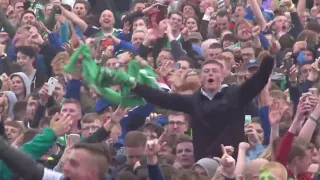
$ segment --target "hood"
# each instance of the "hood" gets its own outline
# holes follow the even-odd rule
[[[14,119],[13,108],[14,106],[17,101],[16,95],[11,91],[4,91],[4,92],[7,97],[9,105],[8,116],[8,117],[12,119],[13,117]]]
[[[31,83],[28,77],[25,73],[21,72],[16,72],[18,73],[14,73],[10,75],[10,79],[12,79],[12,77],[17,76],[19,76],[22,80],[24,84],[26,95],[25,93],[25,97],[29,96],[30,94]]]
[[[198,161],[195,165],[198,165],[205,169],[206,173],[207,171],[208,177],[210,179],[214,176],[216,171],[219,166],[219,164],[216,160],[208,158],[203,158],[199,160]]]

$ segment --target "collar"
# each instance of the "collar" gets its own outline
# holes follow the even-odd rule
[[[203,88],[201,88],[201,93],[205,96],[210,100],[213,100],[214,96],[219,92],[221,92],[222,89],[226,87],[228,87],[228,85],[226,84],[222,84],[220,87],[219,91],[214,93],[208,93],[203,90]]]

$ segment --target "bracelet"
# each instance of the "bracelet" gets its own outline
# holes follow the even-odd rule
[[[295,8],[295,6],[292,2],[292,4],[289,8],[289,10],[293,10],[291,9]]]
[[[312,114],[309,116],[310,119],[317,123],[319,118],[315,118]]]

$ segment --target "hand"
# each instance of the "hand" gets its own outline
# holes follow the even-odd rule
[[[2,44],[0,44],[0,55],[3,55],[5,52],[5,48],[6,46]]]
[[[305,93],[303,93],[299,100],[299,102],[297,108],[295,119],[300,120],[304,120],[305,115],[310,113],[312,108],[311,109],[311,105],[309,103],[308,99],[310,95],[311,94]]]
[[[225,151],[226,149],[227,154],[231,156],[233,154],[234,150],[235,149],[231,146],[224,146]]]
[[[301,51],[302,49],[306,49],[307,47],[307,42],[305,41],[297,41],[294,45],[293,49],[293,53],[297,53]]]
[[[238,62],[240,63],[236,63],[235,68],[235,72],[237,77],[245,77],[249,74],[246,72],[245,66],[243,62]]]
[[[260,26],[254,26],[252,29],[252,36],[254,37],[258,37],[258,36],[261,31],[261,30]]]
[[[279,50],[280,52],[281,47],[280,43],[276,40],[273,40],[272,38],[271,43],[271,47],[270,45],[269,50],[270,54],[276,54]]]
[[[318,77],[318,74],[320,70],[319,67],[319,60],[320,60],[318,57],[311,65],[312,69],[311,67],[311,72],[309,74],[307,79],[311,81],[315,81]]]
[[[71,47],[70,43],[63,43],[62,47],[70,56],[74,51],[75,50]]]
[[[48,94],[48,83],[44,83],[44,84],[40,90],[39,93],[40,99],[39,103],[44,106],[47,103],[50,96]]]
[[[250,147],[254,147],[257,144],[262,142],[260,141],[256,131],[253,127],[249,125],[247,129],[245,131],[245,135],[247,136],[249,144],[252,146]]]
[[[42,30],[49,34],[50,33],[52,32],[40,21],[37,21],[38,25],[40,28]]]
[[[232,156],[228,155],[228,154],[223,144],[221,144],[221,149],[223,154],[221,158],[220,164],[222,167],[222,171],[224,176],[228,177],[232,177],[234,176],[235,164],[235,160]]]
[[[62,115],[58,113],[56,113],[53,117],[50,123],[50,126],[56,135],[58,137],[63,135],[67,133],[68,133],[71,128],[72,122],[71,116]]]
[[[38,32],[31,32],[30,41],[35,44],[40,46],[41,45],[45,43],[43,42],[45,42],[41,36]]]
[[[210,16],[211,16],[214,11],[214,8],[212,7],[208,7],[205,11],[205,15]]]
[[[109,121],[108,121],[104,124],[104,128],[108,131],[111,131],[111,128],[115,125],[119,123],[120,123],[120,122],[127,113],[128,111],[128,109],[125,109],[121,107],[121,105],[118,106],[118,107],[113,113]]]
[[[167,77],[172,70],[172,61],[169,60],[167,61],[159,68],[158,69],[158,73],[163,77]]]
[[[155,139],[150,141],[147,141],[145,148],[145,154],[147,157],[147,161],[149,165],[153,165],[157,164],[158,158],[157,160],[157,156],[160,150],[165,146],[166,142],[164,142],[164,139],[167,134],[166,131],[160,136],[160,138],[159,139]]]
[[[188,29],[188,28],[185,27],[181,32],[181,34],[184,40],[188,40],[189,39],[189,35],[190,33]]]
[[[246,152],[250,149],[250,144],[246,142],[241,142],[239,145],[239,150],[242,150]]]
[[[281,5],[286,6],[289,8],[291,7],[293,3],[292,0],[283,0],[281,4]]]
[[[167,31],[166,32],[169,39],[171,41],[175,39],[173,35],[172,28],[170,24],[168,22],[167,27]]]
[[[319,100],[319,98],[315,96],[311,95],[307,97],[309,98],[307,99],[309,103],[310,107],[311,108],[310,113],[314,111],[318,104]]]
[[[150,114],[146,119],[146,123],[151,123],[160,116],[161,116],[161,114],[151,113]]]
[[[67,20],[68,19],[64,16],[59,14],[56,14],[55,17],[56,21],[61,24],[64,24]]]
[[[282,108],[284,107],[280,106],[279,102],[274,101],[269,108],[269,121],[271,126],[273,126],[279,124],[283,114],[282,113]]]
[[[158,7],[159,6],[164,6],[164,4],[160,2],[155,2],[155,3],[148,7],[142,10],[142,13],[147,14],[148,13],[153,9]]]
[[[290,69],[289,76],[289,80],[292,81],[297,81],[298,75],[298,69],[296,65],[293,65]]]
[[[6,91],[10,89],[11,81],[9,77],[4,73],[1,75],[1,78],[2,84],[1,91]]]
[[[128,64],[131,59],[132,61],[133,56],[132,58],[133,54],[132,53],[127,51],[127,52],[122,53],[119,59],[119,62],[121,62],[125,64]]]

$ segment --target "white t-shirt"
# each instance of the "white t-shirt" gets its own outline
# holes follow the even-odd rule
[[[45,169],[44,172],[44,174],[42,180],[63,180],[63,174],[49,169]]]

